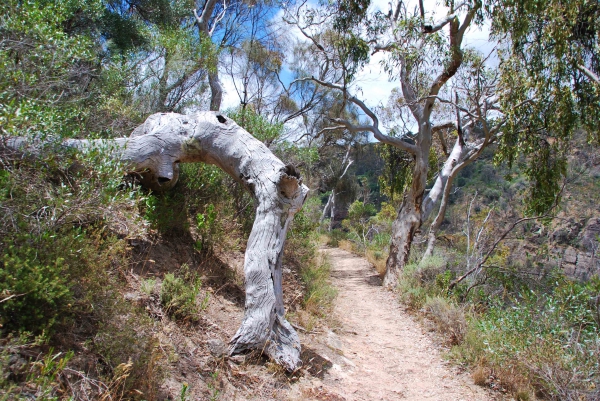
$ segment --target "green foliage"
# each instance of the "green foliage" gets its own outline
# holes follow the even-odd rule
[[[340,32],[345,32],[359,23],[362,19],[366,17],[367,10],[370,4],[370,0],[352,0],[350,1],[341,1],[333,3],[336,8],[335,19],[333,25],[334,29]]]
[[[406,265],[401,274],[399,281],[399,291],[401,300],[414,310],[421,309],[429,297],[439,296],[443,294],[443,288],[438,285],[444,283],[435,279],[440,275],[443,274],[446,264],[445,260],[438,256],[433,256],[424,260],[420,263],[410,263]]]
[[[355,221],[366,220],[377,213],[374,205],[368,203],[366,204],[363,202],[357,200],[351,204],[348,211],[348,218]]]
[[[347,236],[345,232],[340,229],[334,229],[328,233],[328,236],[327,245],[334,247],[338,247],[341,240],[347,239]]]
[[[409,263],[403,271],[399,283],[400,298],[411,310],[423,312],[434,322],[452,348],[451,357],[460,362],[491,370],[508,390],[522,398],[531,393],[553,400],[597,398],[600,381],[600,363],[597,357],[600,346],[600,309],[598,299],[600,280],[596,277],[586,283],[573,282],[556,273],[532,280],[521,278],[515,269],[508,268],[484,270],[486,290],[470,288],[468,297],[464,296],[466,287],[477,283],[464,281],[452,295],[447,292],[449,283],[463,272],[450,269],[450,261],[438,255],[417,263]]]
[[[510,308],[497,304],[478,320],[473,322],[469,329],[472,333],[467,343],[455,351],[458,356],[470,360],[474,358],[484,358],[493,367],[503,371],[512,371],[527,378],[536,390],[553,399],[593,399],[597,394],[597,389],[600,382],[600,365],[596,354],[600,348],[597,296],[599,288],[599,281],[595,279],[588,283],[582,284],[563,280],[554,290],[552,294],[526,292]],[[471,354],[473,349],[479,350],[475,356]]]
[[[143,31],[143,25],[138,19],[134,18],[130,15],[120,13],[112,7],[106,7],[101,19],[101,25],[103,33],[107,41],[107,46],[110,51],[125,54],[129,51],[138,48],[142,48],[148,45],[148,38]]]
[[[585,128],[590,139],[598,140],[597,127],[600,120],[600,84],[589,79],[579,67],[583,66],[597,73],[600,69],[597,28],[600,23],[600,8],[596,2],[579,1],[566,3],[552,0],[536,1],[494,1],[488,4],[494,35],[510,38],[510,46],[502,51],[500,67],[501,74],[500,91],[502,107],[508,118],[500,144],[499,160],[506,160],[511,164],[520,153],[527,156],[528,164],[526,174],[533,184],[529,194],[530,212],[539,214],[549,209],[561,188],[560,181],[566,174],[566,150],[570,145],[575,131],[579,128]]]
[[[226,114],[231,118],[239,125],[259,140],[268,145],[278,140],[281,136],[283,132],[283,123],[271,123],[263,116],[257,113],[249,107],[240,107],[232,110],[227,110]]]
[[[300,276],[305,288],[303,306],[305,310],[315,315],[324,318],[330,311],[334,300],[337,295],[336,289],[329,284],[331,265],[327,260],[316,258],[302,267],[300,271]]]
[[[187,213],[185,206],[185,194],[172,191],[167,193],[151,194],[146,197],[145,204],[145,218],[151,225],[151,227],[164,234],[173,235],[181,234],[189,229],[189,225]]]
[[[348,32],[346,35],[337,39],[336,44],[340,59],[345,65],[345,74],[344,78],[346,83],[350,83],[359,69],[369,62],[370,50],[368,43],[358,36]]]
[[[304,266],[308,265],[315,258],[316,250],[315,236],[318,225],[319,217],[319,199],[315,197],[309,197],[306,201],[302,209],[296,213],[287,233],[286,243],[284,257],[284,263],[290,263],[300,270]]]
[[[413,160],[411,156],[406,152],[390,145],[384,144],[379,144],[377,149],[381,157],[384,161],[384,169],[379,179],[381,191],[384,194],[393,202],[395,196],[401,194],[411,185],[412,181]]]
[[[347,235],[349,239],[353,240],[359,247],[362,252],[366,249],[373,226],[372,222],[370,221],[370,217],[376,213],[376,210],[374,206],[370,204],[366,204],[357,200],[350,205],[348,213],[348,218],[342,221],[342,226],[348,231]]]
[[[197,163],[181,164],[180,179],[176,190],[182,198],[178,202],[182,211],[186,216],[185,230],[192,226],[191,232],[195,239],[195,245],[198,250],[209,253],[215,251],[215,244],[221,249],[227,248],[226,239],[234,239],[235,236],[226,236],[227,231],[226,226],[230,230],[249,232],[253,223],[254,213],[252,197],[231,178],[216,166]]]
[[[48,265],[38,260],[36,248],[16,248],[12,246],[6,249],[0,260],[2,267],[0,271],[0,293],[4,301],[0,305],[0,324],[8,329],[33,330],[41,330],[52,325],[58,317],[60,311],[64,309],[71,299],[70,285],[65,274],[64,259],[58,256]]]
[[[160,296],[161,303],[169,315],[178,320],[196,322],[199,318],[197,300],[201,285],[201,280],[194,274],[190,274],[189,269],[184,265],[182,269],[186,279],[182,277],[177,277],[171,273],[165,274],[161,287]]]
[[[217,231],[219,227],[216,223],[217,219],[217,213],[214,204],[207,204],[204,213],[198,213],[196,216],[196,228],[200,239],[196,241],[196,249],[201,250],[206,249],[207,244],[212,244],[216,242]]]
[[[44,2],[29,0],[24,2],[9,0],[0,4],[0,34],[3,40],[0,49],[0,71],[2,75],[0,82],[0,122],[3,134],[14,135],[42,134],[67,135],[80,131],[84,111],[85,96],[82,92],[84,83],[95,73],[90,63],[94,62],[93,42],[86,32],[65,32],[65,26],[77,20],[77,13],[81,12],[94,19],[102,9],[101,1],[95,0],[81,2],[71,1]],[[74,65],[81,66],[77,71],[72,70]]]

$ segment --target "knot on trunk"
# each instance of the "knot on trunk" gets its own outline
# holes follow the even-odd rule
[[[287,198],[292,199],[299,195],[297,194],[302,184],[302,179],[300,174],[293,165],[287,165],[280,170],[281,174],[279,182],[279,188],[282,195]]]

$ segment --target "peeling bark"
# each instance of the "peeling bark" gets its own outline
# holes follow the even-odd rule
[[[390,245],[389,256],[386,262],[386,272],[383,281],[383,286],[389,289],[394,289],[397,287],[400,275],[404,267],[408,262],[410,254],[410,250],[415,234],[421,225],[420,206],[420,202],[412,189],[405,195],[397,216],[392,225],[392,237]]]
[[[250,350],[260,350],[291,372],[301,366],[299,337],[284,316],[281,260],[288,227],[294,215],[303,205],[308,189],[293,166],[286,166],[262,143],[236,124],[233,120],[214,112],[201,112],[189,116],[172,113],[153,114],[127,138],[111,140],[67,140],[62,143],[63,147],[83,150],[99,147],[110,147],[112,156],[124,162],[130,172],[141,174],[145,186],[154,190],[164,190],[172,188],[178,180],[179,163],[202,162],[218,166],[246,188],[254,196],[256,207],[256,218],[248,241],[244,265],[246,294],[245,315],[241,326],[230,342],[230,355]],[[34,153],[39,152],[44,141],[33,143],[23,138],[10,138],[3,141],[8,149]]]

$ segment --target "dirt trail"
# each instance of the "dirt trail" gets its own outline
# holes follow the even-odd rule
[[[412,400],[467,401],[494,400],[493,396],[480,387],[474,385],[468,376],[460,375],[445,362],[429,336],[425,335],[420,325],[402,309],[393,294],[383,289],[376,273],[365,260],[343,250],[335,248],[322,250],[329,256],[332,266],[332,283],[339,291],[334,312],[341,326],[333,332],[325,334],[317,351],[331,360],[332,365],[313,391],[318,399],[343,400]],[[323,393],[319,398],[317,389]]]

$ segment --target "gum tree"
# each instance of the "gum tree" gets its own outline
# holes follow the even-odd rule
[[[300,366],[300,341],[296,332],[285,318],[282,287],[282,255],[288,227],[295,213],[302,207],[308,191],[299,174],[293,166],[285,164],[275,157],[265,144],[240,127],[232,120],[216,112],[200,112],[189,116],[173,113],[161,113],[152,115],[127,138],[119,138],[111,140],[97,140],[69,139],[58,143],[59,148],[69,148],[83,152],[96,149],[107,149],[112,158],[123,162],[128,172],[141,175],[143,185],[156,191],[163,191],[172,188],[178,180],[179,163],[202,162],[218,166],[252,194],[255,200],[256,216],[247,244],[244,264],[246,295],[245,312],[241,326],[230,342],[230,353],[235,354],[250,350],[260,350],[291,372]],[[53,149],[45,147],[51,142],[49,138],[0,137],[0,151],[37,154]]]
[[[316,75],[298,78],[311,81],[341,93],[348,105],[358,108],[369,120],[360,125],[343,118],[331,118],[332,129],[343,128],[353,132],[370,132],[376,140],[408,153],[412,159],[411,179],[404,193],[397,217],[392,226],[392,237],[384,282],[385,286],[391,288],[396,286],[400,271],[407,262],[414,237],[434,208],[447,193],[453,178],[465,165],[473,161],[485,147],[496,140],[497,124],[489,124],[488,108],[494,101],[487,85],[479,85],[479,96],[474,99],[479,109],[472,111],[473,102],[466,104],[444,89],[464,63],[465,53],[463,42],[465,32],[480,16],[481,2],[451,3],[447,5],[447,15],[438,21],[433,21],[421,3],[418,11],[409,12],[401,1],[387,15],[380,12],[367,16],[368,1],[343,2],[320,10],[304,10],[300,8],[288,14],[287,20],[297,26],[313,47],[314,52],[320,57],[322,66]],[[364,67],[370,55],[383,52],[387,57],[384,67],[392,79],[399,82],[399,94],[397,104],[404,110],[408,110],[411,121],[397,127],[388,134],[384,133],[379,113],[368,106],[354,94],[357,90],[353,82],[357,72]],[[445,160],[433,187],[428,190],[428,177],[431,171],[430,161],[436,137],[441,143]],[[448,112],[439,104],[450,104],[456,111],[456,117],[448,120]],[[475,62],[470,65],[480,74],[484,64]],[[454,145],[450,151],[446,142],[454,139]],[[409,130],[410,126],[417,131],[413,134]]]
[[[453,180],[465,165],[473,162],[491,143],[500,143],[497,161],[513,162],[518,155],[524,155],[527,165],[525,172],[531,183],[527,199],[531,213],[540,214],[556,203],[561,179],[566,172],[566,158],[572,132],[581,127],[595,134],[600,113],[598,46],[599,7],[596,2],[579,1],[574,4],[550,0],[542,2],[500,1],[483,3],[479,1],[444,2],[443,12],[431,13],[420,0],[411,12],[402,1],[397,3],[386,12],[368,13],[369,0],[356,0],[310,9],[304,6],[288,11],[286,21],[296,25],[321,62],[312,75],[299,76],[299,81],[311,81],[342,94],[347,104],[361,109],[366,122],[358,124],[343,118],[330,118],[331,129],[342,128],[356,132],[370,132],[374,139],[410,155],[409,174],[404,183],[402,200],[392,227],[392,237],[384,282],[386,287],[395,287],[399,273],[408,260],[413,241],[430,215],[438,208],[429,231],[426,256],[432,253],[436,233],[443,220]],[[389,108],[371,108],[358,97],[361,89],[355,81],[358,72],[365,69],[370,57],[376,53],[384,54],[383,69],[398,86]],[[492,23],[492,41],[497,41],[499,68],[492,70],[485,68],[485,58],[464,45],[465,32],[487,19]]]

